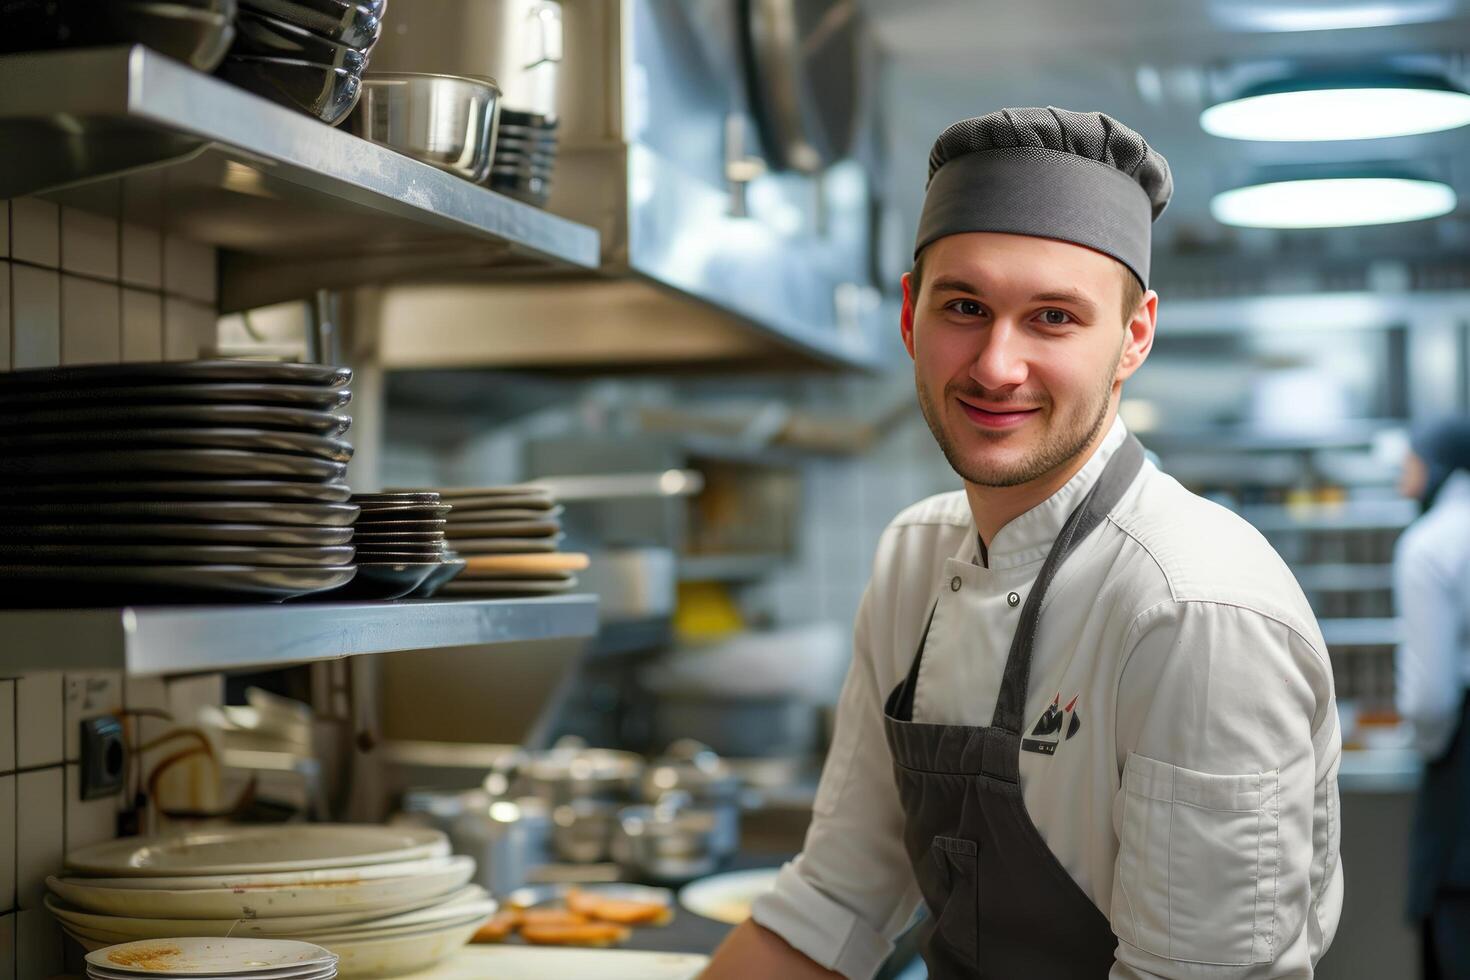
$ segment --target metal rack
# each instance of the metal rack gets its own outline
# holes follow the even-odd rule
[[[0,635],[5,639],[0,664],[11,671],[121,670],[130,675],[164,675],[248,668],[259,669],[364,654],[591,636],[597,627],[596,598],[590,594],[527,599],[138,607],[95,609],[20,610],[0,612]]]
[[[517,275],[596,268],[601,248],[597,231],[484,188],[214,79],[140,46],[0,56],[0,199],[35,194],[219,247],[220,251],[220,307],[227,312],[295,299],[321,289],[452,274],[513,272]]]

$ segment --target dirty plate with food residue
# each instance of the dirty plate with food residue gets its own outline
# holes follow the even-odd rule
[[[335,974],[336,954],[314,944],[289,940],[229,938],[177,938],[147,940],[110,946],[88,953],[86,959],[89,976],[104,980],[115,977],[131,980],[149,976],[250,978],[254,980],[284,980]]]

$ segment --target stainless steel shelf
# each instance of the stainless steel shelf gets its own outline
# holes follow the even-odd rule
[[[1418,515],[1418,505],[1410,500],[1353,501],[1337,505],[1314,505],[1309,507],[1271,506],[1251,506],[1240,509],[1240,515],[1263,533],[1290,532],[1396,530],[1408,526]]]
[[[0,56],[0,198],[36,194],[220,247],[220,305],[225,312],[311,295],[312,290],[438,276],[507,271],[523,278],[527,273],[595,268],[601,249],[597,231],[483,188],[198,72],[142,47],[119,47]]]
[[[1140,432],[1138,436],[1145,446],[1163,454],[1174,452],[1226,451],[1241,452],[1315,452],[1319,451],[1370,448],[1382,433],[1406,427],[1407,422],[1391,419],[1360,419],[1315,433],[1275,434],[1263,432],[1251,425],[1227,425],[1186,429],[1162,429]]]
[[[120,669],[131,675],[159,675],[265,667],[384,652],[591,636],[597,629],[596,598],[589,594],[525,599],[208,606],[174,606],[0,611],[0,671]]]
[[[758,554],[754,555],[710,555],[680,556],[678,564],[678,575],[681,581],[691,581],[747,582],[764,578],[780,567],[786,559],[779,555]]]
[[[1293,572],[1300,586],[1307,591],[1338,592],[1380,591],[1392,589],[1393,583],[1393,566],[1388,564],[1346,563],[1324,563],[1294,566]]]
[[[1401,642],[1401,622],[1395,618],[1354,618],[1350,619],[1319,619],[1319,626],[1329,647],[1393,646]]]

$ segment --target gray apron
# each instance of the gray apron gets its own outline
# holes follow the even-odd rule
[[[1133,481],[1143,462],[1142,446],[1130,435],[1109,461],[1098,480],[1062,528],[1027,599],[1008,656],[992,723],[989,728],[912,722],[914,691],[925,644],[922,637],[907,677],[891,692],[885,707],[885,729],[905,818],[904,843],[933,923],[922,950],[931,978],[1104,980],[1113,966],[1116,941],[1107,919],[1053,855],[1026,811],[1019,779],[1019,760],[1033,647],[1045,591],[1070,552],[1100,524]]]

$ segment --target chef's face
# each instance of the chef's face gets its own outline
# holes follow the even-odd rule
[[[1077,245],[1034,237],[994,233],[967,233],[940,238],[922,252],[922,283],[904,276],[903,340],[915,364],[916,385],[923,414],[952,468],[969,483],[992,487],[1018,486],[1041,478],[1089,449],[1114,414],[1122,384],[1144,362],[1153,341],[1157,296],[1150,291],[1140,296],[1130,272],[1113,258]]]

